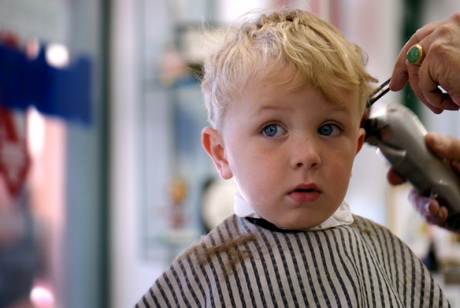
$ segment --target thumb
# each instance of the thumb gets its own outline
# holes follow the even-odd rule
[[[425,138],[426,143],[429,148],[438,156],[443,159],[445,159],[451,162],[455,162],[460,163],[460,140],[455,138],[451,136],[434,133],[428,133]]]

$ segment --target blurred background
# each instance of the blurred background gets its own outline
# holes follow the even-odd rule
[[[460,8],[460,2],[453,0],[191,0],[47,0],[0,0],[0,308],[7,307],[132,307],[178,253],[232,212],[233,182],[220,182],[200,143],[200,132],[206,121],[198,80],[202,60],[213,48],[213,43],[227,24],[250,10],[286,5],[310,10],[338,27],[348,39],[362,46],[369,56],[368,70],[382,82],[390,76],[394,61],[405,40],[420,26],[430,21],[444,18]],[[387,165],[371,146],[366,145],[358,155],[347,199],[355,213],[368,217],[386,226],[403,239],[430,268],[446,291],[454,307],[460,307],[460,238],[424,223],[406,199],[410,186],[390,187],[385,178]],[[384,103],[400,103],[411,106],[428,129],[460,137],[459,112],[447,112],[435,116],[419,103],[408,89],[399,93],[390,93],[380,100]]]

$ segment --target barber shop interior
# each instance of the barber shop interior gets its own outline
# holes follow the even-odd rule
[[[252,307],[396,307],[452,307],[460,308],[460,69],[460,15],[460,1],[448,0],[90,0],[1,0],[0,5],[0,308]],[[339,85],[339,73],[325,73],[324,67],[305,77],[303,66],[271,46],[277,44],[295,44],[317,48],[300,30],[286,30],[284,42],[267,29],[269,46],[258,33],[279,23],[298,23],[300,28],[310,27],[329,49],[338,48],[317,20],[334,27],[334,34],[361,48],[360,63],[372,80]],[[334,110],[314,131],[316,137],[300,138],[318,118],[307,114],[324,107],[312,108],[304,114],[288,109],[295,104],[316,104],[321,101]],[[245,38],[255,44],[254,53],[233,54]],[[342,106],[359,100],[366,105],[358,117]],[[347,51],[338,49],[344,67],[337,71],[354,71]],[[295,186],[275,205],[270,204],[270,196],[290,185]],[[451,148],[434,149],[441,141],[429,143],[426,133],[443,137]],[[352,148],[337,141],[357,131],[358,141]],[[244,22],[255,26],[231,35],[228,29]],[[306,227],[284,224],[283,211],[289,219],[310,224]],[[267,124],[249,122],[265,114],[274,118]],[[308,216],[323,211],[328,214],[313,224]],[[282,77],[294,70],[303,83]],[[331,167],[328,181],[320,170],[328,163]],[[324,200],[332,189],[334,211]],[[326,51],[316,50],[319,58],[331,61]],[[314,16],[310,25],[297,16]],[[362,83],[370,83],[373,91],[361,90]],[[345,150],[329,155],[335,146],[343,146]],[[279,97],[285,106],[272,107]],[[434,106],[432,95],[443,100]],[[362,286],[350,287],[355,278]],[[269,176],[278,172],[276,182]],[[233,234],[226,246],[221,243]],[[315,99],[304,99],[313,92]]]

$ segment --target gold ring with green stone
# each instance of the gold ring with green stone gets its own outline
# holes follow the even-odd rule
[[[419,44],[415,44],[409,49],[406,55],[406,57],[409,63],[416,65],[420,65],[422,63],[424,56],[423,49],[421,45]]]

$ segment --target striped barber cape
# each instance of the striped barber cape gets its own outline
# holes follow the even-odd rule
[[[447,299],[429,272],[406,245],[385,228],[365,218],[354,215],[354,224],[316,231],[289,231],[277,230],[263,224],[233,215],[228,218],[193,246],[181,254],[153,285],[135,307],[364,307],[450,307]]]

